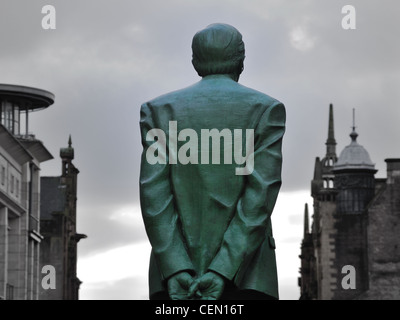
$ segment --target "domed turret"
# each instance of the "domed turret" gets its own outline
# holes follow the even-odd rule
[[[69,137],[68,143],[68,147],[66,148],[61,148],[60,151],[60,157],[63,159],[68,159],[73,160],[74,158],[74,148],[72,148],[72,143],[71,134]]]
[[[353,127],[353,131],[350,135],[352,140],[350,145],[346,146],[344,150],[341,153],[339,157],[337,162],[334,167],[335,170],[352,169],[364,169],[375,170],[374,165],[371,160],[369,154],[365,148],[359,144],[358,145],[357,139],[358,135],[355,131],[355,127]]]
[[[355,130],[354,117],[354,109],[353,112],[353,129],[350,135],[352,141],[341,153],[336,163],[333,168],[333,172],[335,176],[335,186],[338,191],[337,199],[337,212],[340,213],[352,214],[362,213],[374,195],[375,185],[375,180],[374,175],[377,171],[366,149],[357,142],[358,135]]]

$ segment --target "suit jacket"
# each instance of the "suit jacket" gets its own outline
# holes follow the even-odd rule
[[[197,276],[211,270],[218,273],[234,283],[240,289],[252,289],[278,298],[278,289],[274,239],[272,233],[271,216],[281,184],[282,153],[281,148],[285,127],[285,109],[283,104],[269,96],[241,85],[224,75],[206,76],[199,82],[187,88],[164,95],[142,105],[140,123],[143,148],[140,177],[140,194],[142,214],[147,233],[152,246],[149,275],[150,296],[166,290],[166,279],[181,271],[187,271]],[[242,129],[244,143],[246,129],[254,129],[254,169],[250,175],[236,175],[235,170],[238,166],[235,161],[224,163],[224,144],[221,138],[221,164],[201,164],[201,142],[198,143],[198,164],[169,163],[170,153],[166,153],[166,163],[150,164],[146,156],[149,147],[156,142],[146,136],[151,129],[161,129],[166,135],[165,146],[169,147],[169,121],[176,121],[178,133],[183,129],[192,128],[200,140],[202,129],[234,130]],[[177,145],[178,150],[188,141],[181,138]]]

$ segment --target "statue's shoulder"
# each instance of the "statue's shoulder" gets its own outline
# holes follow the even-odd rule
[[[153,108],[162,107],[168,105],[172,105],[176,102],[183,101],[190,99],[196,99],[196,97],[207,95],[215,96],[219,94],[225,99],[229,96],[236,101],[251,101],[255,104],[267,106],[275,105],[281,102],[267,94],[245,86],[234,81],[209,83],[201,81],[188,87],[167,93],[159,96],[143,104]]]
[[[174,103],[176,101],[181,100],[185,97],[186,97],[190,96],[195,90],[198,85],[197,83],[188,87],[163,94],[155,98],[150,100],[144,104],[150,106],[155,107],[159,107]]]
[[[250,99],[257,103],[268,106],[273,105],[282,104],[278,99],[274,98],[267,94],[257,90],[250,88],[238,83],[237,85],[240,90],[241,93],[246,96]]]

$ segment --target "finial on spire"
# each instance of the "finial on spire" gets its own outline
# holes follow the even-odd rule
[[[72,146],[72,142],[71,135],[70,133],[68,143],[68,147],[71,148]]]
[[[350,135],[351,139],[355,142],[358,136],[357,132],[354,130],[356,129],[355,122],[355,108],[353,108],[353,122],[352,131]]]

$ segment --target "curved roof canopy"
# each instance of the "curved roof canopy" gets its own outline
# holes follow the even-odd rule
[[[44,90],[31,87],[16,85],[4,84],[0,84],[0,96],[7,99],[21,103],[21,102],[25,105],[21,105],[21,111],[26,110],[38,110],[43,109],[48,107],[54,103],[55,96],[50,92]]]

